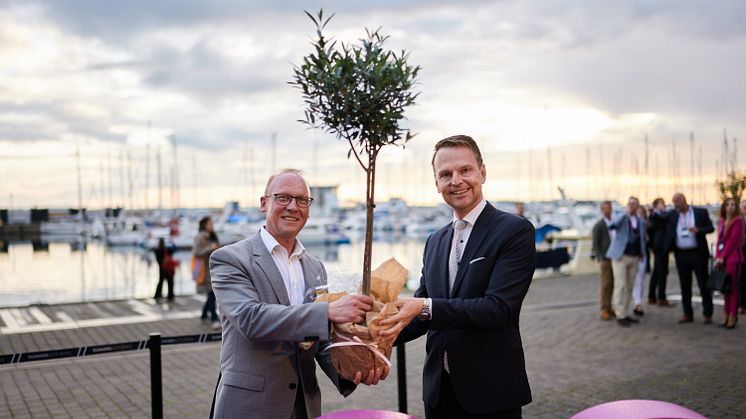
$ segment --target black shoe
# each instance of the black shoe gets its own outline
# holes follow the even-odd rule
[[[676,307],[676,304],[674,303],[669,302],[667,299],[658,299],[658,301],[657,305],[663,307],[667,307],[671,308]]]
[[[640,321],[632,317],[627,316],[622,320],[625,320],[630,323],[640,323]]]
[[[634,315],[639,316],[644,316],[644,312],[640,309],[637,308],[633,309],[633,311]]]
[[[622,319],[617,319],[617,325],[621,327],[625,327],[629,328],[631,323],[626,319],[628,318],[624,318]]]

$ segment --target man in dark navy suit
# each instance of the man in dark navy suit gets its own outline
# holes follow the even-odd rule
[[[401,331],[397,343],[407,342],[427,333],[426,357],[423,374],[423,398],[427,418],[520,418],[523,405],[532,402],[519,328],[520,311],[534,272],[536,256],[533,225],[525,219],[498,210],[484,200],[482,189],[487,174],[478,146],[470,136],[458,135],[443,139],[436,144],[432,162],[437,189],[454,212],[454,221],[429,237],[425,246],[423,267],[420,285],[413,298],[400,298],[400,313],[381,323],[392,327],[381,334],[388,335]]]
[[[671,198],[676,210],[668,213],[668,224],[666,240],[666,251],[673,251],[681,289],[683,316],[679,319],[678,323],[688,323],[693,322],[692,293],[692,273],[695,273],[702,301],[704,324],[711,324],[713,311],[712,291],[707,287],[709,251],[706,235],[713,232],[714,228],[707,210],[703,208],[696,208],[688,204],[685,197],[682,193],[677,193]]]

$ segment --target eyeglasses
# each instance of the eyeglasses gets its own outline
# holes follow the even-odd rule
[[[301,208],[309,208],[314,198],[299,196],[293,196],[282,194],[274,194],[272,195],[265,195],[266,198],[273,197],[276,203],[282,206],[288,206],[292,200],[295,200],[297,206]]]

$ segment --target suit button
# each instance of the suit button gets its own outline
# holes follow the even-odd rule
[[[296,389],[297,385],[295,383],[291,383],[290,385],[289,383],[289,388],[292,390]]]

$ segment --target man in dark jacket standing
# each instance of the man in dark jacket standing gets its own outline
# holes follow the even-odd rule
[[[378,336],[394,335],[404,327],[396,342],[400,344],[427,334],[426,355],[423,370],[423,397],[426,419],[522,418],[522,406],[532,402],[519,327],[521,306],[530,286],[536,263],[535,230],[529,221],[496,209],[484,199],[482,188],[487,173],[477,143],[469,136],[457,135],[441,140],[436,144],[432,162],[436,187],[445,201],[454,211],[453,221],[429,237],[425,246],[420,286],[411,298],[399,298],[400,313],[379,322],[383,329]]]
[[[616,234],[615,230],[608,230],[611,223],[612,205],[610,201],[605,201],[600,204],[600,209],[603,217],[594,226],[592,232],[592,250],[591,257],[599,263],[600,284],[600,319],[607,321],[615,317],[611,304],[614,282],[611,260],[605,257],[611,242],[611,234]]]
[[[673,250],[680,283],[682,296],[683,316],[679,319],[679,323],[688,323],[693,322],[693,311],[691,303],[692,295],[692,273],[696,274],[699,289],[702,300],[704,324],[712,324],[713,305],[711,290],[707,288],[709,250],[706,235],[715,231],[712,222],[706,209],[693,207],[687,204],[685,196],[681,193],[676,193],[672,199],[675,209],[669,213],[666,246],[666,251]]]
[[[665,203],[664,198],[656,198],[653,202],[649,217],[650,241],[654,256],[654,260],[653,271],[650,278],[649,293],[649,303],[672,307],[674,305],[667,300],[666,290],[667,278],[669,271],[669,253],[667,249],[666,242],[668,226],[668,214]]]

